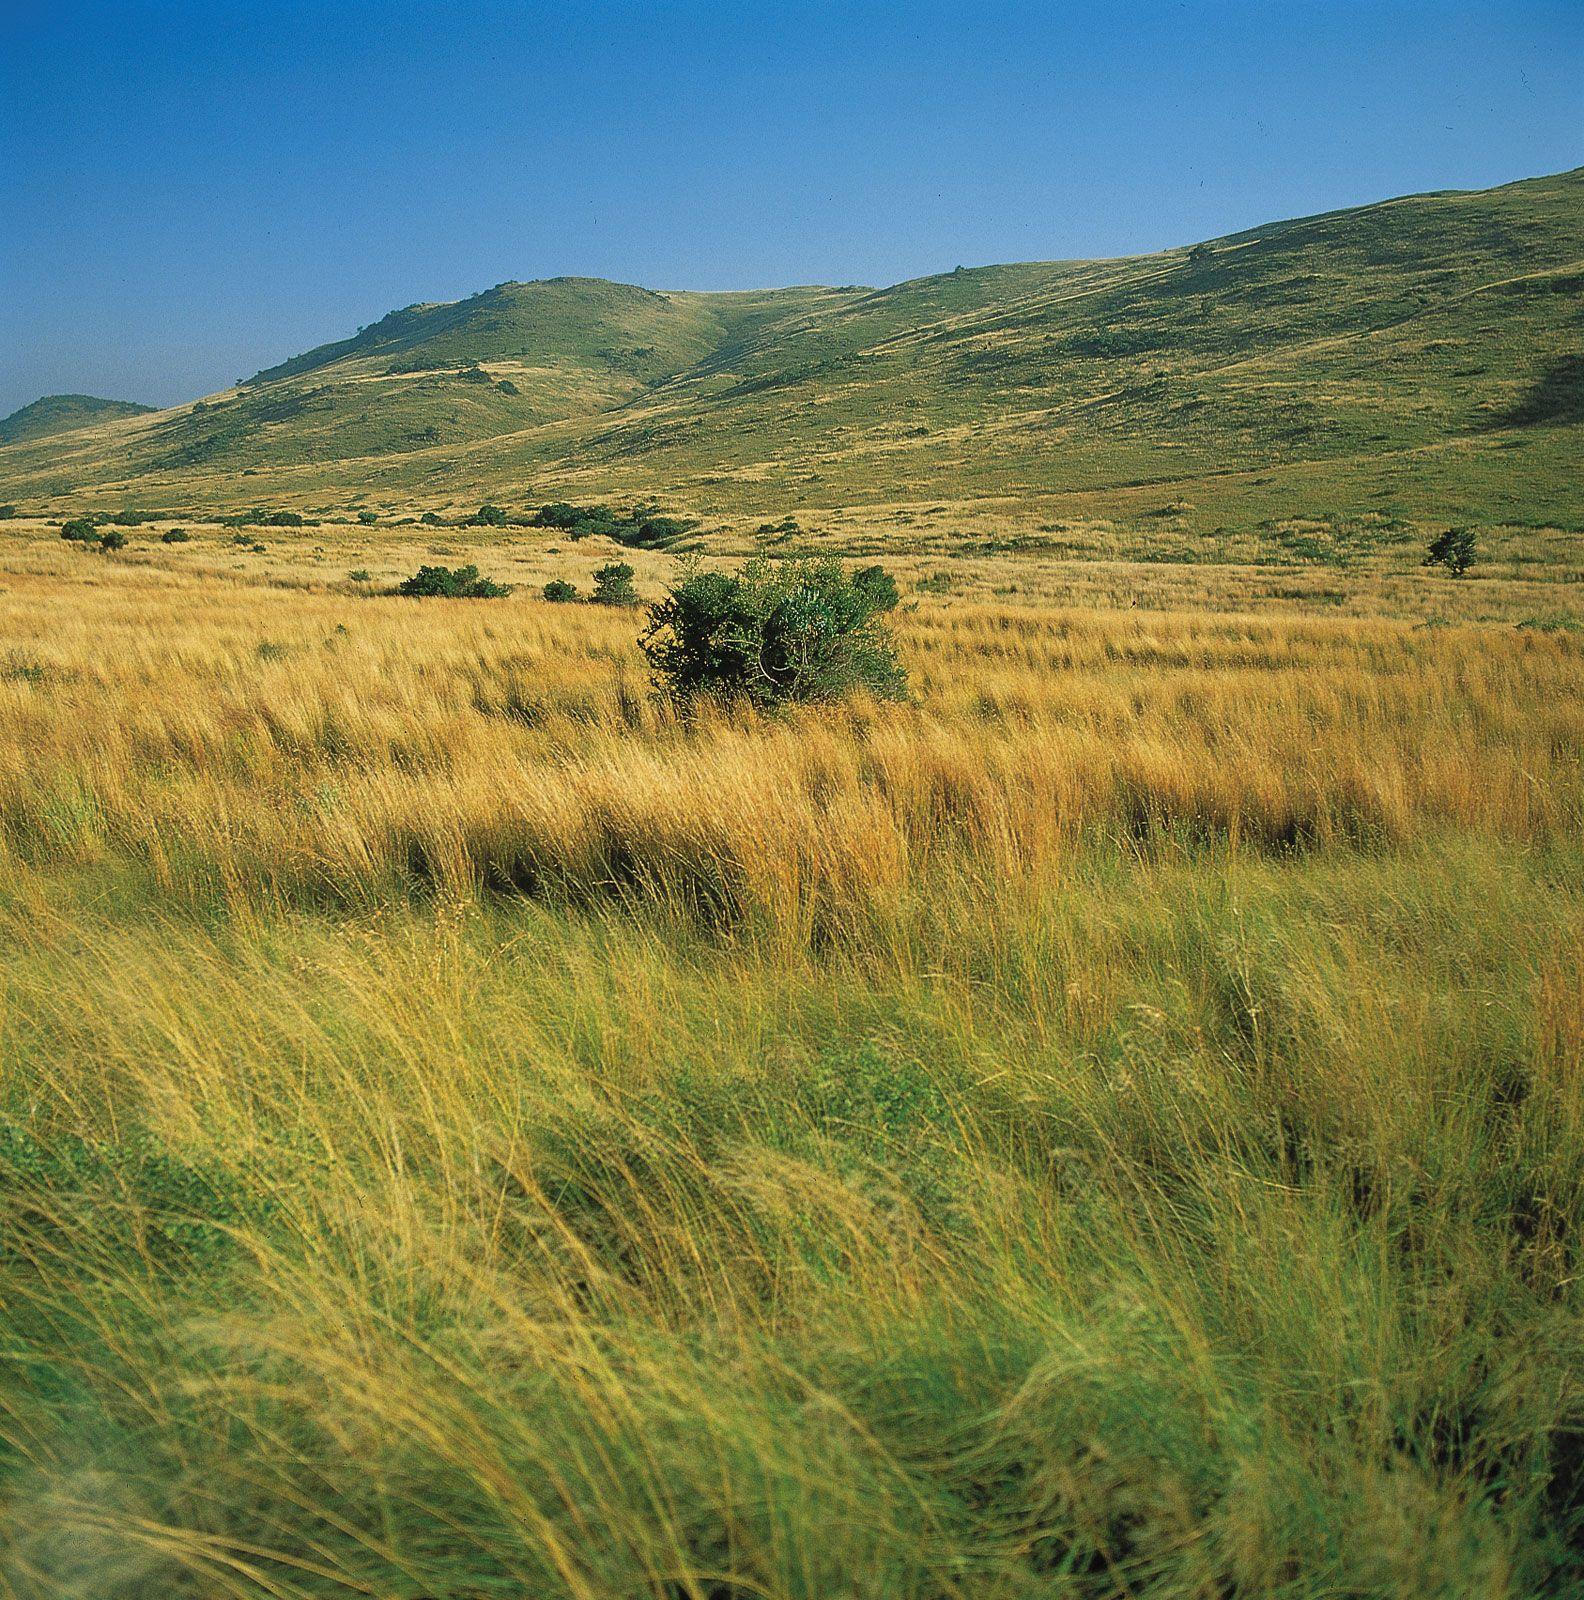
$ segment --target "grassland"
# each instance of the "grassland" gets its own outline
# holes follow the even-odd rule
[[[1331,565],[1281,545],[1220,564],[1140,559],[1127,528],[1084,522],[1076,548],[1010,548],[989,506],[960,539],[893,521],[911,703],[681,719],[648,695],[630,614],[540,603],[531,583],[585,573],[612,550],[540,533],[339,525],[268,534],[259,553],[202,524],[178,547],[141,528],[114,557],[68,547],[43,523],[9,523],[0,542],[0,1589],[8,1600],[198,1597],[687,1597],[1528,1597],[1584,1587],[1584,1078],[1584,600],[1565,536],[1513,527],[1462,582],[1419,570],[1417,548],[1381,539]],[[370,591],[438,555],[523,584],[502,602],[402,602]],[[860,510],[798,539],[859,547],[888,514]],[[753,527],[729,519],[700,535],[712,551],[753,547]],[[675,558],[637,551],[641,588],[653,593]]]
[[[190,515],[255,505],[453,511],[487,498],[516,507],[555,498],[658,497],[708,519],[999,505],[1030,536],[1049,520],[1114,520],[1172,506],[1196,548],[1256,538],[1270,519],[1434,518],[1489,527],[1584,528],[1576,465],[1584,440],[1584,170],[1478,192],[1424,195],[1263,227],[1203,245],[1129,259],[978,267],[883,288],[802,288],[735,294],[664,293],[581,278],[501,285],[457,304],[413,306],[195,404],[0,448],[0,498],[34,512],[128,505]]]

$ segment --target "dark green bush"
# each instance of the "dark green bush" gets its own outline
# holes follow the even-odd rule
[[[508,524],[508,516],[503,508],[486,503],[469,519],[471,524],[476,526],[503,527]]]
[[[545,584],[542,592],[544,599],[553,603],[568,603],[578,600],[578,591],[575,585],[564,579],[553,579]]]
[[[187,542],[190,536],[185,529],[178,527],[167,529],[161,536],[161,542],[168,544]]]
[[[581,507],[558,502],[542,506],[528,521],[528,526],[562,529],[574,540],[603,535],[628,546],[647,547],[666,543],[697,526],[697,521],[658,514],[652,508],[641,507],[623,515],[604,505]]]
[[[775,564],[760,558],[734,576],[692,567],[667,597],[651,606],[641,643],[658,686],[684,702],[702,695],[763,705],[836,699],[859,688],[890,699],[905,694],[906,676],[882,617],[895,603],[894,585],[889,595],[872,579],[848,579],[836,558],[803,559]]]
[[[426,511],[419,520],[424,526],[439,526],[443,525],[442,518],[436,513],[432,511]]]
[[[309,525],[301,514],[290,511],[267,511],[261,508],[256,508],[250,511],[221,519],[221,525],[234,528],[255,527],[300,528]]]
[[[1471,527],[1451,527],[1436,536],[1430,543],[1423,564],[1427,566],[1441,565],[1455,577],[1462,577],[1477,559],[1477,535]]]
[[[98,526],[92,518],[84,516],[70,519],[61,525],[61,538],[66,541],[87,544],[96,542],[98,538]]]
[[[13,504],[4,504],[0,506],[0,519],[9,519],[15,517],[18,512],[17,506]]]
[[[594,603],[606,605],[628,607],[639,604],[639,597],[633,585],[634,569],[626,563],[610,563],[598,569],[594,574],[595,588],[591,598]]]
[[[379,519],[379,513],[371,510],[363,510],[358,512],[358,519],[361,524],[366,525],[373,525],[377,523]]]
[[[872,598],[877,612],[887,612],[895,609],[899,602],[900,596],[896,582],[882,566],[876,564],[859,569],[853,573],[851,581],[853,586]]]
[[[127,543],[126,536],[116,528],[112,527],[103,531],[99,537],[100,546],[105,551],[115,551],[124,548]]]
[[[481,576],[475,566],[467,565],[454,569],[438,566],[421,566],[417,573],[402,582],[395,591],[402,596],[458,598],[492,598],[503,597],[511,592],[510,586],[497,583]]]

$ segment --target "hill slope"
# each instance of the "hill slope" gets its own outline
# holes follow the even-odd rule
[[[88,427],[107,420],[153,412],[155,408],[132,402],[105,399],[81,394],[61,394],[42,397],[0,420],[0,445],[47,437]]]
[[[1145,485],[1186,485],[1189,499],[1216,498],[1240,474],[1250,496],[1270,476],[1289,502],[1365,504],[1399,488],[1450,513],[1541,518],[1583,512],[1570,471],[1584,416],[1584,170],[1480,192],[1424,195],[1250,230],[1204,245],[1136,258],[964,269],[879,290],[805,288],[742,294],[662,293],[584,278],[502,285],[458,304],[410,306],[344,340],[288,361],[203,404],[126,422],[89,438],[0,448],[0,488],[10,497],[115,495],[146,504],[238,506],[265,498],[328,506],[360,494],[385,503],[457,504],[475,496],[658,495],[715,513],[992,497],[1097,496],[1100,509]]]

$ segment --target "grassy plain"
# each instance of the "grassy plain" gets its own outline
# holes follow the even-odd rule
[[[203,525],[180,547],[139,528],[115,557],[67,547],[43,524],[11,523],[0,540],[0,1588],[7,1600],[317,1597],[1022,1600],[1036,1596],[1526,1597],[1584,1586],[1584,936],[1584,608],[1572,545],[1556,531],[1508,529],[1468,580],[1432,576],[1390,539],[1337,559],[1249,549],[1224,565],[1154,560],[1090,518],[1075,549],[1017,546],[982,506],[955,548],[892,519],[912,703],[683,721],[648,696],[631,613],[542,604],[526,584],[588,572],[614,551],[538,533],[341,526],[262,534],[260,554]],[[423,561],[454,557],[526,586],[503,602],[400,601],[369,592]],[[813,539],[861,546],[883,516],[857,512]],[[748,522],[701,535],[715,553],[752,545]],[[639,551],[640,587],[653,593],[674,558]]]

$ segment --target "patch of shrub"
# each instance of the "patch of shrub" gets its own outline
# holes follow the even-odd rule
[[[11,504],[0,505],[0,520],[7,520],[15,517],[18,513],[17,505]]]
[[[560,578],[547,582],[543,588],[543,599],[553,603],[567,603],[576,601],[580,595],[575,584]]]
[[[92,518],[84,516],[70,519],[61,525],[61,537],[64,541],[86,544],[96,542],[98,535],[98,526]]]
[[[468,520],[472,526],[505,527],[508,523],[508,515],[503,508],[486,503]]]
[[[188,542],[190,537],[185,529],[178,527],[167,529],[161,536],[161,543],[170,544]]]
[[[781,703],[832,700],[860,688],[889,699],[904,696],[907,678],[882,617],[896,601],[871,579],[848,578],[836,558],[807,558],[774,564],[761,558],[749,563],[737,576],[691,567],[666,597],[650,606],[641,644],[658,687],[683,701],[705,696],[771,706]]]
[[[1423,564],[1427,566],[1443,565],[1453,577],[1462,577],[1475,562],[1477,555],[1477,535],[1471,527],[1451,527],[1438,534],[1430,543]]]
[[[876,564],[859,569],[853,573],[851,581],[854,587],[872,597],[877,612],[888,612],[895,609],[901,599],[896,580],[881,566]]]
[[[625,545],[644,548],[666,543],[698,526],[697,520],[663,515],[648,507],[639,507],[624,515],[605,505],[578,506],[557,502],[541,506],[528,521],[528,526],[552,528],[564,531],[574,540],[595,536],[605,536]]]
[[[379,513],[369,510],[362,510],[358,512],[358,519],[361,524],[366,525],[373,525],[377,523],[379,519]]]
[[[267,511],[261,508],[256,509],[221,519],[221,526],[234,528],[255,527],[300,528],[309,525],[301,514],[290,511]]]
[[[370,581],[371,576],[367,569],[359,569],[351,570],[347,575],[349,580],[354,582],[363,583]]]
[[[112,527],[103,531],[98,538],[101,549],[107,552],[117,551],[124,548],[127,543],[126,536],[116,528]]]
[[[454,569],[428,565],[420,567],[417,573],[403,581],[395,592],[400,595],[414,597],[473,598],[496,598],[508,595],[512,588],[481,576],[475,566],[465,565]]]
[[[443,526],[443,520],[438,514],[432,511],[426,511],[420,519],[421,524],[427,526]]]
[[[591,599],[596,604],[624,607],[636,606],[640,601],[633,584],[634,569],[626,563],[610,563],[598,569],[594,574],[595,586]]]

